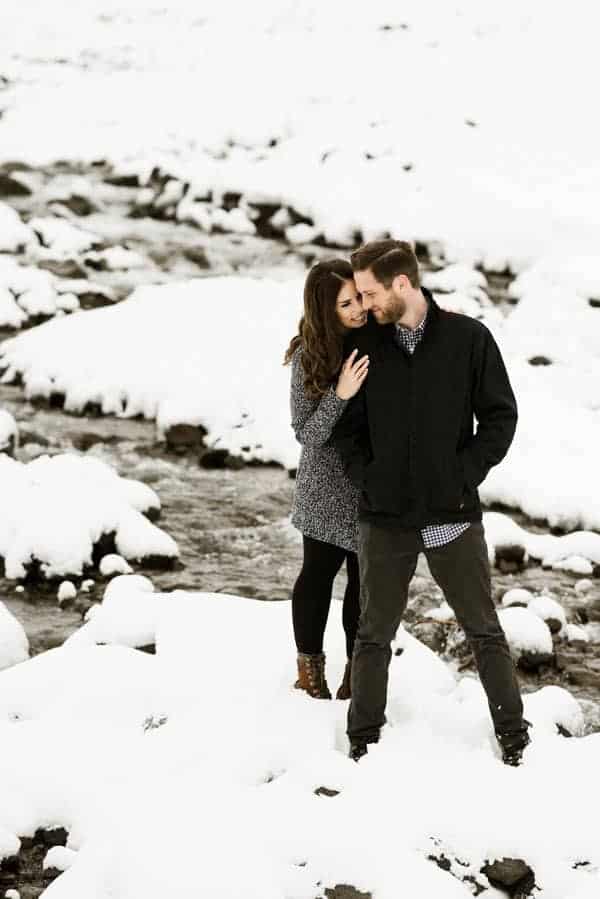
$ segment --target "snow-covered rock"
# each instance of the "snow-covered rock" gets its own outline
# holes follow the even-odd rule
[[[150,522],[142,513],[160,505],[157,495],[147,486],[139,482],[119,477],[111,467],[96,459],[69,454],[42,456],[26,464],[0,455],[0,494],[3,498],[3,514],[0,520],[0,555],[4,558],[6,577],[23,578],[32,560],[39,564],[42,577],[60,577],[82,575],[85,567],[91,565],[93,547],[103,534],[114,534],[116,550],[128,559],[142,561],[145,557],[158,556],[173,560],[178,554],[176,544],[168,535]]]
[[[533,598],[527,606],[528,610],[532,612],[545,621],[553,633],[566,630],[567,623],[566,614],[564,609],[559,602],[547,595],[542,594]]]
[[[429,610],[424,613],[424,617],[441,622],[446,622],[455,619],[455,613],[447,602],[443,602],[440,606]]]
[[[0,452],[12,451],[15,446],[18,442],[18,436],[19,432],[17,423],[12,414],[5,410],[0,409]]]
[[[100,560],[99,569],[101,576],[108,577],[112,575],[124,575],[131,574],[133,569],[125,559],[117,554],[107,554]]]
[[[57,596],[59,604],[62,604],[76,598],[77,592],[75,585],[70,581],[66,580],[60,583]]]
[[[59,258],[81,253],[91,249],[101,242],[98,236],[79,227],[61,218],[49,216],[51,217],[36,217],[30,220],[29,225],[32,230],[38,234],[43,245],[51,250],[55,257]]]
[[[24,628],[15,616],[9,610],[4,603],[0,601],[0,671],[26,660],[29,656],[29,643]]]
[[[528,589],[515,587],[506,591],[502,597],[502,606],[506,608],[517,605],[526,607],[533,598],[533,594]]]
[[[588,578],[584,578],[577,581],[574,588],[578,595],[584,595],[594,589],[594,582]]]
[[[16,211],[5,203],[0,201],[0,252],[16,252],[34,239],[33,233],[21,220]]]
[[[499,610],[498,615],[512,653],[519,659],[524,653],[539,655],[551,654],[553,650],[552,636],[550,630],[544,621],[527,608],[512,607]]]

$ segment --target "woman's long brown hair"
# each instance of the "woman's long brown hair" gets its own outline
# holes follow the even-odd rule
[[[343,346],[344,330],[337,316],[336,303],[341,286],[345,281],[353,279],[353,269],[348,261],[341,259],[333,259],[317,263],[312,267],[307,276],[304,288],[304,314],[299,323],[298,332],[292,339],[284,357],[284,365],[289,363],[298,347],[302,347],[302,360],[305,376],[305,387],[309,395],[317,398],[323,395],[338,375],[343,359]]]

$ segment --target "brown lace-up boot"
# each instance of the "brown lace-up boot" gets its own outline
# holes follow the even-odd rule
[[[346,700],[351,698],[351,660],[349,659],[346,664],[341,684],[338,688],[336,695],[336,699],[341,700]]]
[[[331,699],[331,694],[328,687],[325,676],[325,656],[323,653],[317,654],[310,654],[298,653],[297,659],[298,673],[298,680],[294,683],[295,688],[305,690],[312,698],[327,699]]]

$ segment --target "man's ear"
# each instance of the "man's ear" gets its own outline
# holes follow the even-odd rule
[[[399,274],[394,277],[392,283],[392,287],[396,292],[400,292],[405,289],[408,283],[408,277],[404,274]]]

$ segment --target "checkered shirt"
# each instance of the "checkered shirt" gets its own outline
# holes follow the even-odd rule
[[[421,535],[426,548],[441,547],[460,536],[470,526],[469,522],[430,525],[421,529]],[[419,324],[415,329],[410,329],[396,323],[396,337],[398,345],[402,346],[412,355],[423,336],[427,317],[427,312]]]

